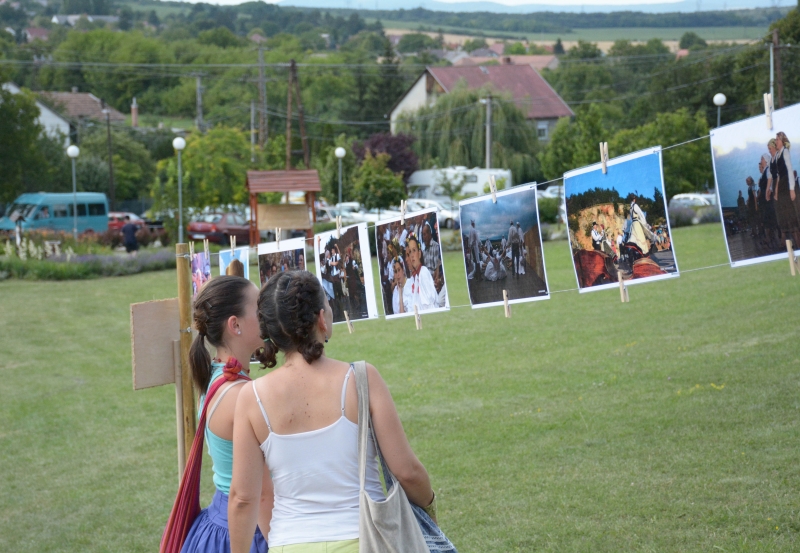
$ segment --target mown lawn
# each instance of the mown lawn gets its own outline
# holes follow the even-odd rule
[[[389,383],[414,448],[430,472],[439,498],[441,524],[461,552],[503,551],[798,551],[800,478],[798,458],[800,399],[800,278],[791,279],[786,261],[735,269],[723,267],[685,273],[678,279],[630,287],[631,303],[621,304],[616,290],[582,294],[572,291],[554,293],[551,300],[513,306],[513,317],[505,320],[502,308],[474,310],[466,306],[423,318],[423,331],[416,331],[412,319],[358,323],[352,336],[340,325],[327,349],[332,356],[349,360],[366,358],[377,366]],[[155,552],[176,489],[175,408],[172,386],[132,392],[130,362],[129,303],[175,296],[175,273],[169,271],[125,277],[71,282],[2,281],[0,289],[0,552]],[[718,224],[674,231],[676,254],[682,271],[727,261]],[[566,242],[552,242],[544,247],[551,291],[576,288]],[[455,253],[445,257],[452,306],[467,304],[463,264]],[[210,478],[205,474],[203,502],[210,498]]]

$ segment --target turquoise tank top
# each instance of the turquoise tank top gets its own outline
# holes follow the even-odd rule
[[[210,430],[207,423],[205,434],[205,439],[207,446],[208,452],[212,460],[213,481],[216,489],[228,496],[231,483],[233,462],[233,442],[217,436]],[[214,362],[212,365],[212,373],[209,387],[218,378],[222,376],[224,367],[223,363]],[[200,405],[201,411],[205,400],[205,393],[201,398]],[[214,396],[219,397],[219,390]]]

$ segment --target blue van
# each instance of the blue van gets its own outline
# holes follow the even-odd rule
[[[7,216],[0,218],[0,231],[15,231],[18,219],[22,218],[21,226],[23,231],[38,230],[53,230],[71,233],[73,229],[73,207],[74,197],[72,193],[50,193],[40,192],[23,194],[18,197],[6,212]],[[77,197],[77,227],[78,233],[92,232],[99,233],[108,231],[108,201],[106,195],[101,193],[78,192]]]

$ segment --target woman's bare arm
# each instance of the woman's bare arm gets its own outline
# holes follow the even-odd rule
[[[414,453],[408,441],[388,387],[376,369],[371,365],[367,365],[370,401],[370,411],[375,432],[379,445],[388,466],[403,488],[411,502],[424,507],[429,505],[433,498],[433,491],[427,471]]]
[[[259,521],[259,509],[262,498],[264,469],[264,458],[252,425],[250,416],[257,408],[252,386],[247,386],[240,392],[236,407],[233,437],[233,474],[229,496],[228,515],[231,549],[231,553],[249,553],[256,526]]]

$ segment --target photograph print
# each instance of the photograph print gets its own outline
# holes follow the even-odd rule
[[[678,276],[679,272],[672,243],[668,216],[665,201],[661,150],[660,146],[608,160],[606,175],[602,171],[600,163],[565,173],[564,182],[569,240],[579,291],[583,292],[618,286],[620,279],[630,284]]]
[[[249,247],[244,247],[233,250],[223,250],[219,252],[219,272],[220,276],[225,275],[231,275],[240,276],[249,280]]]
[[[800,103],[773,112],[772,129],[768,129],[766,114],[714,129],[710,132],[713,165],[726,245],[732,267],[779,259],[788,257],[786,241],[791,240],[795,251],[800,247],[800,185],[795,167],[800,166],[800,142],[792,148],[792,140],[800,140],[800,134],[794,131],[800,128]]]
[[[391,318],[413,315],[415,305],[419,313],[449,310],[449,305],[444,268],[442,262],[442,253],[437,212],[435,208],[417,212],[401,221],[401,217],[376,222],[376,238],[381,290],[386,319]]]
[[[334,323],[346,322],[345,310],[350,321],[364,320],[378,317],[377,303],[375,294],[367,228],[366,222],[341,229],[340,237],[336,230],[314,235],[314,249],[316,274],[322,285],[332,310]]]
[[[192,284],[192,296],[195,297],[204,284],[211,279],[210,254],[206,251],[200,251],[193,254],[191,258]]]
[[[469,296],[473,308],[504,305],[503,290],[507,290],[510,304],[549,298],[537,208],[536,185],[525,185],[496,193],[496,204],[490,195],[460,201],[461,235]]]
[[[280,241],[280,249],[277,242],[262,243],[258,245],[258,256],[259,280],[262,287],[266,284],[270,277],[279,273],[294,270],[306,270],[305,255],[305,238],[296,238]]]

